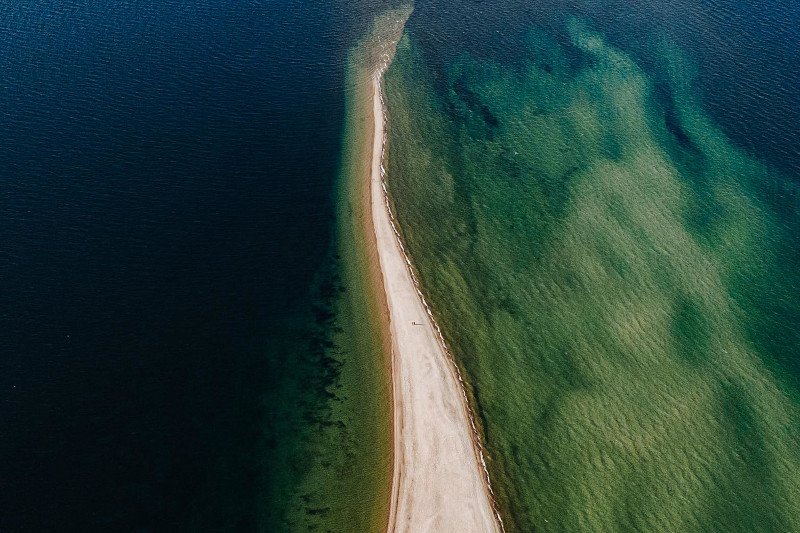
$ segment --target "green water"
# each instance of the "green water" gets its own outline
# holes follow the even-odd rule
[[[388,332],[382,323],[386,314],[381,274],[376,253],[369,211],[369,176],[373,143],[372,77],[379,62],[397,39],[411,11],[411,6],[401,4],[391,8],[380,6],[364,29],[363,36],[348,52],[345,67],[345,120],[336,196],[336,229],[330,267],[318,276],[313,309],[319,328],[310,334],[300,329],[296,337],[310,344],[310,349],[317,357],[314,362],[316,382],[298,378],[285,381],[299,388],[322,389],[327,393],[323,398],[298,391],[291,392],[286,396],[304,398],[300,404],[287,403],[280,416],[274,417],[288,428],[300,427],[303,434],[291,436],[302,444],[291,448],[277,446],[277,452],[283,452],[278,462],[286,483],[275,483],[270,499],[274,516],[267,523],[283,531],[385,531],[388,523],[392,472],[392,389]],[[288,364],[284,372],[296,374],[297,370]],[[304,423],[297,424],[297,416],[304,418]]]
[[[297,400],[269,407],[273,413],[271,429],[292,446],[276,441],[265,443],[271,453],[273,482],[268,487],[261,530],[266,531],[384,531],[391,471],[390,383],[385,367],[380,327],[369,287],[369,280],[361,274],[360,256],[347,238],[341,236],[338,247],[340,254],[330,262],[335,271],[321,273],[313,307],[319,326],[311,332],[308,328],[311,317],[283,326],[285,331],[296,331],[297,343],[275,344],[270,349],[285,352],[307,350],[313,357],[318,371],[310,376],[291,364],[284,367],[285,396]],[[324,397],[311,393],[318,389],[327,391]],[[350,219],[341,221],[343,227]]]
[[[327,268],[318,274],[309,307],[314,315],[283,326],[284,331],[296,331],[296,335],[286,335],[289,343],[270,347],[277,352],[308,351],[313,373],[288,363],[281,369],[286,375],[283,397],[295,400],[272,406],[272,431],[284,439],[270,443],[275,481],[267,494],[266,531],[385,531],[388,518],[392,469],[391,375],[381,320],[384,312],[380,298],[379,270],[372,258],[368,205],[363,199],[368,190],[372,134],[371,78],[386,37],[408,16],[409,8],[388,9],[384,6],[373,10],[379,14],[364,25],[363,36],[349,51],[345,65],[345,120],[342,137],[342,151],[335,197],[337,209],[334,240]],[[307,323],[316,323],[317,327],[309,331]]]
[[[677,49],[662,42],[652,45],[653,64],[647,69],[581,22],[573,19],[565,28],[570,42],[560,42],[544,32],[531,31],[526,52],[512,67],[462,54],[458,59],[436,63],[415,38],[406,36],[386,77],[389,118],[388,182],[401,230],[448,341],[466,373],[489,455],[491,476],[510,530],[597,531],[800,531],[800,419],[797,360],[800,307],[797,261],[798,195],[788,179],[734,146],[704,111],[691,79],[692,66]]]

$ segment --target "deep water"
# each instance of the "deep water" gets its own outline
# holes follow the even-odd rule
[[[326,512],[297,488],[314,464],[353,454],[353,443],[326,443],[310,457],[309,450],[321,428],[341,423],[332,412],[343,354],[332,356],[335,303],[344,290],[333,247],[334,197],[343,129],[346,54],[381,7],[374,3],[223,1],[180,2],[68,0],[0,3],[0,296],[0,530],[281,531],[292,501],[295,524],[302,529],[303,517]],[[326,499],[325,485],[314,497]]]
[[[386,81],[390,125],[388,181],[402,233],[449,342],[467,376],[489,454],[490,472],[510,529],[524,531],[792,531],[800,529],[800,453],[800,297],[799,127],[800,97],[796,5],[688,0],[670,4],[643,2],[455,2],[418,4]]]

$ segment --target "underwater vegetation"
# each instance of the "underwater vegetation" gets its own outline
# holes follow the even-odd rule
[[[791,179],[733,144],[705,111],[692,80],[692,63],[675,47],[660,41],[647,68],[580,21],[571,20],[560,39],[543,31],[530,32],[526,54],[504,64],[463,54],[449,61],[431,61],[424,45],[412,35],[405,38],[385,79],[389,114],[388,185],[404,239],[448,341],[470,381],[470,399],[480,418],[493,481],[511,530],[800,531],[800,411],[798,403],[800,312],[797,189]]]

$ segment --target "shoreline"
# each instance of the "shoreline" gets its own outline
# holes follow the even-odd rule
[[[386,329],[391,351],[394,468],[392,481],[388,531],[413,531],[429,528],[463,531],[504,531],[503,526],[491,486],[488,471],[473,414],[469,405],[463,380],[415,277],[392,214],[385,182],[386,112],[382,94],[382,76],[391,59],[387,53],[371,76],[372,96],[372,149],[368,208],[371,215],[371,230],[381,277],[382,302],[386,305],[381,321]]]
[[[353,363],[345,366],[354,398],[360,398],[352,411],[358,414],[359,448],[365,454],[351,465],[347,477],[356,480],[348,484],[360,489],[339,496],[348,501],[348,514],[340,516],[328,529],[335,530],[350,529],[368,531],[385,531],[389,520],[393,463],[393,408],[389,330],[389,320],[369,208],[369,178],[373,128],[370,86],[367,82],[376,62],[375,53],[387,39],[385,34],[392,21],[407,14],[397,10],[378,15],[365,37],[347,52],[345,79],[345,115],[342,151],[335,202],[337,219],[335,241],[341,264],[342,285],[347,288],[339,302],[336,315],[343,321],[336,343],[350,353],[348,360]],[[338,480],[328,480],[328,484],[337,484]]]

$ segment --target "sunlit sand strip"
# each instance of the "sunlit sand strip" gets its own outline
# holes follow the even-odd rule
[[[382,75],[390,60],[388,53],[372,78],[374,126],[370,189],[372,218],[390,318],[394,407],[394,473],[388,530],[392,532],[420,531],[495,532],[504,531],[496,509],[483,454],[460,374],[444,344],[444,340],[411,269],[411,263],[404,249],[392,215],[384,181],[383,156],[386,142],[385,127],[386,120],[381,88]]]

